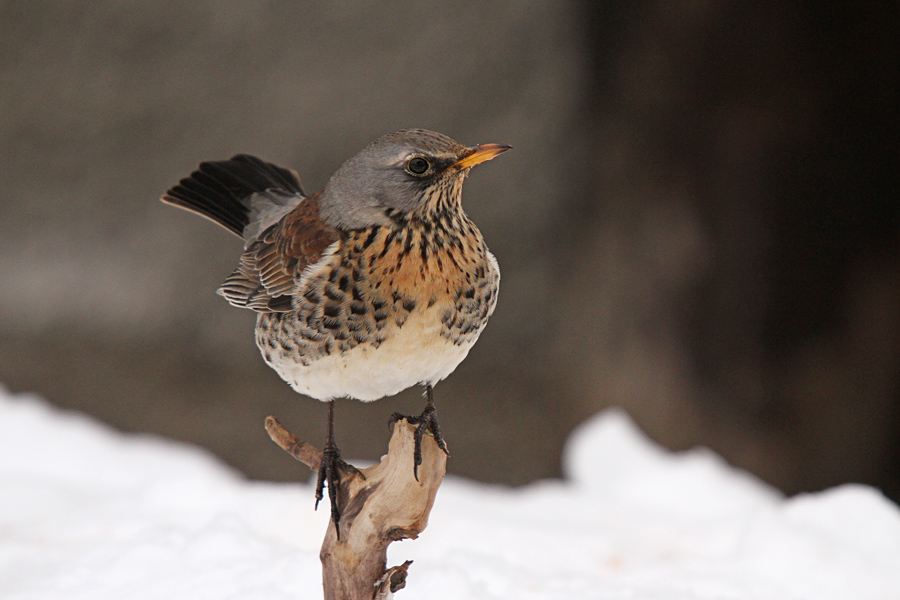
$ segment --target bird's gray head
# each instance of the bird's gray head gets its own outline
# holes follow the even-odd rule
[[[341,165],[328,182],[319,200],[320,216],[331,225],[345,230],[365,228],[374,225],[392,225],[397,217],[407,215],[439,201],[459,204],[462,180],[473,166],[496,156],[511,147],[497,144],[486,144],[467,147],[441,134],[425,130],[414,129],[401,131],[383,136]]]

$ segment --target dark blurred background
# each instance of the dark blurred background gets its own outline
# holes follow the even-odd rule
[[[150,432],[203,444],[252,477],[293,481],[307,473],[266,438],[262,419],[274,413],[295,433],[317,444],[324,438],[325,405],[297,395],[264,365],[253,343],[254,314],[229,307],[214,291],[235,265],[241,242],[203,220],[160,204],[157,197],[201,162],[245,151],[299,171],[308,190],[319,189],[339,164],[381,134],[407,127],[433,128],[465,143],[511,143],[516,150],[476,170],[466,185],[465,204],[501,263],[503,278],[499,308],[469,358],[436,392],[441,422],[452,450],[451,471],[481,480],[516,484],[559,475],[562,443],[575,425],[607,405],[623,405],[652,437],[674,450],[704,444],[790,493],[850,481],[871,483],[900,498],[900,119],[900,4],[857,2],[498,1],[489,3],[405,2],[190,2],[96,0],[89,2],[0,2],[0,282],[0,382],[14,391],[35,390],[60,405],[86,411],[125,431]],[[339,402],[337,436],[346,457],[376,459],[386,448],[390,412],[418,413],[423,402],[417,390],[374,404]]]

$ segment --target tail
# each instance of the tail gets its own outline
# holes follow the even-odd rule
[[[305,196],[299,177],[294,171],[282,168],[250,155],[239,154],[226,161],[203,162],[196,171],[166,192],[161,198],[163,202],[189,210],[211,220],[240,237],[251,220],[251,210],[259,208],[260,200],[265,204],[283,205],[285,195],[299,199]]]

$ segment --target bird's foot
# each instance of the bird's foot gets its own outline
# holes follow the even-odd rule
[[[342,459],[339,449],[331,444],[326,444],[318,471],[315,494],[316,503],[315,509],[324,496],[323,492],[327,483],[328,492],[331,508],[331,519],[335,525],[338,540],[340,538],[340,512],[338,504],[339,491],[342,477],[353,474],[365,479],[365,475],[355,467]]]
[[[441,431],[436,415],[436,411],[434,406],[428,405],[420,416],[406,416],[399,413],[394,413],[388,423],[392,426],[398,420],[405,419],[411,424],[416,425],[416,429],[414,433],[414,477],[418,482],[418,466],[422,464],[422,440],[425,432],[430,430],[439,448],[449,457],[449,452],[442,436]]]

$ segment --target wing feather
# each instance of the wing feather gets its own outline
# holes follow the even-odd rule
[[[291,309],[291,295],[307,267],[318,262],[325,255],[336,250],[335,244],[340,240],[339,232],[322,221],[319,215],[317,193],[303,200],[279,221],[262,232],[258,238],[249,242],[241,258],[239,266],[217,291],[233,305],[261,312],[283,312]]]

